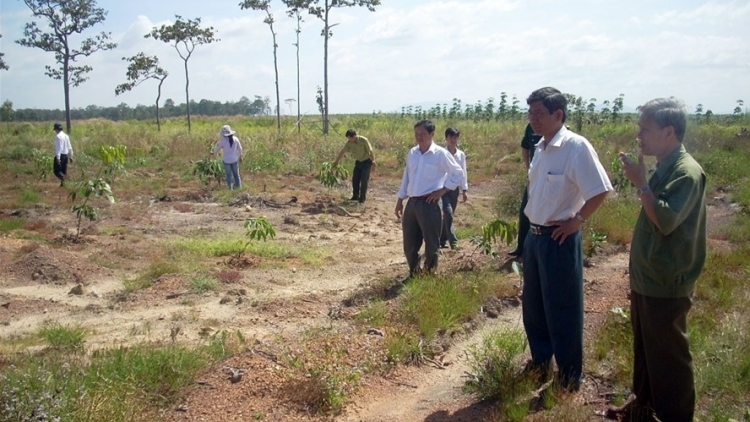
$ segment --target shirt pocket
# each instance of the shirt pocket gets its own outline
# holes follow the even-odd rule
[[[566,179],[563,174],[554,174],[548,173],[545,178],[545,183],[543,193],[545,198],[549,200],[555,200],[559,198],[561,194],[564,190]]]

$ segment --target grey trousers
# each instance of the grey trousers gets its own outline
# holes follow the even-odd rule
[[[429,203],[423,198],[410,198],[405,208],[402,219],[403,245],[411,276],[420,272],[419,251],[424,242],[425,247],[423,271],[432,272],[437,269],[438,261],[439,242],[442,226],[442,217],[440,207],[440,201]]]

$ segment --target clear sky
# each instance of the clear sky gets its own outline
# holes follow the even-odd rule
[[[740,98],[750,106],[750,1],[746,0],[385,0],[375,13],[362,8],[333,9],[329,21],[335,25],[329,48],[330,113],[400,111],[403,105],[431,106],[458,98],[465,104],[499,97],[502,91],[523,101],[533,89],[548,85],[586,99],[611,100],[624,93],[626,111],[656,97],[673,96],[684,100],[691,113],[699,103],[717,113],[730,113]],[[79,61],[94,68],[89,81],[71,90],[71,107],[154,104],[157,82],[151,80],[118,97],[113,93],[116,86],[126,81],[126,62],[121,59],[142,52],[157,56],[170,75],[165,82],[162,98],[185,102],[184,64],[171,46],[143,36],[156,26],[173,22],[176,13],[186,19],[201,17],[203,26],[214,26],[219,43],[198,46],[189,62],[191,100],[239,101],[240,97],[268,96],[275,103],[271,33],[262,12],[240,9],[238,0],[98,0],[98,5],[109,12],[105,21],[84,34],[91,36],[102,31],[111,32],[118,49],[96,53]],[[64,108],[62,83],[44,75],[44,65],[56,66],[53,54],[18,45],[25,24],[33,19],[22,0],[0,0],[0,51],[11,70],[0,72],[0,101],[11,100],[16,108]],[[301,112],[317,114],[316,89],[323,84],[323,54],[322,21],[305,14],[301,37]],[[272,11],[276,20],[282,112],[291,114],[286,98],[296,98],[295,20],[287,16],[282,1],[272,0]]]

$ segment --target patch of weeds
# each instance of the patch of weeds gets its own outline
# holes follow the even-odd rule
[[[216,273],[215,278],[222,283],[227,284],[233,284],[238,282],[242,280],[243,276],[241,272],[235,270],[231,270],[223,269]]]
[[[376,299],[371,302],[358,312],[355,318],[356,321],[373,326],[384,326],[387,322],[388,312],[388,306],[385,301]]]
[[[82,352],[85,341],[86,330],[78,326],[64,326],[57,323],[52,325],[39,328],[38,335],[48,343],[52,349],[71,352]]]
[[[609,310],[603,323],[599,328],[590,345],[590,351],[586,353],[587,359],[592,360],[592,367],[597,367],[600,372],[619,385],[627,385],[632,379],[633,345],[632,331],[629,310],[620,307],[616,307]]]
[[[528,413],[529,404],[523,398],[528,392],[533,390],[534,384],[533,375],[520,373],[520,359],[526,347],[526,341],[524,333],[518,330],[509,329],[494,332],[484,337],[482,343],[469,348],[469,358],[470,364],[469,377],[464,386],[464,390],[482,399],[496,399],[498,411],[507,419],[513,421],[521,421]]]
[[[7,233],[16,230],[20,229],[24,226],[25,220],[21,218],[9,217],[11,218],[2,217],[0,220],[0,232]]]
[[[205,275],[196,275],[190,279],[189,283],[192,290],[196,293],[200,294],[205,293],[211,291],[215,291],[218,287],[218,282],[213,278],[209,276]]]
[[[418,365],[423,363],[425,355],[423,348],[423,342],[417,333],[406,327],[391,327],[389,334],[386,338],[386,355],[388,362],[395,363],[403,363],[409,365]]]
[[[484,282],[479,278],[469,279],[454,275],[442,277],[426,276],[418,278],[404,287],[403,300],[400,306],[399,313],[405,322],[415,325],[423,337],[429,341],[438,333],[443,333],[460,328],[461,324],[476,314],[484,299],[481,294],[482,289],[478,283]]]
[[[125,291],[130,292],[151,287],[158,278],[166,274],[180,273],[180,268],[174,264],[164,261],[156,261],[151,264],[144,272],[134,279],[124,281]]]
[[[604,201],[599,210],[590,217],[586,224],[587,228],[595,233],[605,235],[608,241],[618,245],[624,245],[630,243],[632,236],[632,230],[635,224],[639,214],[640,205],[637,198],[626,196],[619,198],[609,197]]]
[[[21,205],[28,204],[33,204],[40,203],[42,199],[41,195],[39,191],[28,185],[24,185],[19,197],[19,201]]]

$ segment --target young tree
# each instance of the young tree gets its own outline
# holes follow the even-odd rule
[[[244,0],[240,5],[241,9],[245,9],[260,10],[266,12],[266,18],[264,19],[264,23],[268,24],[272,35],[273,43],[273,52],[275,76],[275,82],[277,110],[277,124],[278,132],[281,133],[281,118],[280,103],[279,80],[277,52],[278,46],[276,40],[276,34],[273,28],[273,25],[275,21],[273,15],[270,10],[270,0]]]
[[[202,45],[220,41],[215,36],[215,31],[214,27],[200,28],[201,18],[183,20],[181,15],[175,15],[176,21],[171,25],[163,25],[159,28],[153,28],[152,31],[144,36],[146,39],[150,37],[172,45],[184,63],[186,82],[186,110],[189,133],[191,129],[190,111],[189,82],[188,61],[197,45]]]
[[[3,57],[4,55],[5,54],[0,52],[0,70],[8,70],[9,68],[6,63],[5,64]],[[2,38],[2,34],[0,34],[0,38]]]
[[[93,70],[89,65],[77,66],[72,65],[81,57],[87,57],[100,50],[110,50],[116,48],[117,44],[110,42],[111,33],[102,32],[98,35],[84,39],[78,48],[71,46],[71,37],[75,34],[81,34],[87,29],[104,21],[108,12],[97,6],[96,0],[23,0],[32,12],[33,16],[47,21],[50,31],[44,33],[34,22],[26,23],[24,31],[24,38],[16,41],[19,45],[36,48],[54,53],[56,61],[61,67],[54,69],[50,66],[45,66],[45,74],[53,79],[63,80],[66,121],[66,128],[69,133],[71,128],[70,105],[70,86],[77,87],[89,78],[84,75]]]
[[[136,55],[129,58],[124,57],[121,59],[130,62],[126,75],[128,82],[118,85],[115,90],[115,94],[118,95],[124,92],[129,91],[143,82],[150,79],[154,79],[159,81],[157,97],[155,102],[156,110],[157,127],[160,132],[160,123],[159,104],[161,93],[162,84],[168,75],[166,71],[159,66],[158,56],[148,56],[141,52]]]
[[[14,120],[15,115],[15,111],[13,109],[13,103],[9,100],[5,100],[0,108],[0,120],[8,123]]]
[[[737,117],[741,116],[743,113],[744,100],[740,99],[736,101],[737,106],[734,108],[733,113],[734,116]]]
[[[321,35],[324,37],[324,80],[322,104],[323,108],[323,132],[326,136],[329,131],[329,111],[328,56],[328,41],[332,35],[331,28],[337,24],[330,25],[329,14],[332,8],[351,7],[357,6],[364,7],[371,11],[375,12],[375,7],[380,5],[380,0],[282,0],[285,5],[289,8],[289,15],[291,16],[297,13],[301,10],[307,10],[308,14],[316,17],[322,21],[324,25]]]

